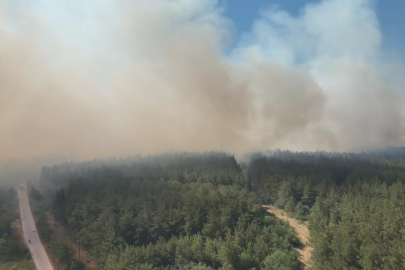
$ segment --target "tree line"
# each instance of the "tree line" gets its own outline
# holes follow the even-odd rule
[[[283,222],[267,214],[256,194],[247,190],[241,170],[234,157],[220,153],[212,154],[201,155],[180,155],[176,158],[171,155],[169,163],[166,156],[157,158],[153,162],[137,163],[130,165],[102,165],[72,173],[70,180],[65,186],[57,191],[52,206],[56,218],[67,227],[71,236],[76,237],[85,248],[91,252],[103,269],[242,269],[299,269],[298,255],[294,248],[300,244],[293,230]],[[63,166],[51,169],[66,172]]]
[[[259,195],[263,202],[273,204],[285,210],[291,215],[303,220],[309,220],[310,242],[314,249],[312,257],[312,269],[318,270],[359,269],[405,269],[405,211],[403,211],[405,204],[405,148],[392,148],[381,152],[361,153],[298,153],[278,151],[271,155],[258,155],[250,162],[248,179],[250,189]]]
[[[95,257],[104,269],[299,269],[298,256],[294,249],[300,244],[293,231],[284,223],[267,214],[261,204],[273,204],[299,219],[308,220],[311,236],[310,243],[314,248],[310,269],[405,269],[405,242],[404,215],[405,148],[392,148],[381,151],[354,153],[299,152],[279,151],[252,154],[246,165],[241,166],[233,156],[223,153],[191,153],[173,154],[81,163],[67,163],[51,167],[44,167],[41,174],[42,184],[58,188],[53,197],[52,208],[56,217],[69,231],[71,237],[77,238]]]

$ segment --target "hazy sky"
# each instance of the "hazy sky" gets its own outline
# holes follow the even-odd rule
[[[284,148],[296,150],[356,150],[403,144],[405,131],[403,94],[405,87],[403,63],[399,55],[403,53],[403,20],[398,14],[402,4],[387,6],[388,1],[359,0],[289,1],[143,0],[132,1],[92,0],[51,1],[47,0],[0,0],[0,159],[37,156],[60,153],[77,155],[82,158],[174,151],[226,150],[238,153],[263,149]]]

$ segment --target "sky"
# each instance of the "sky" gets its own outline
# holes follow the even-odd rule
[[[321,0],[248,0],[226,0],[222,3],[225,7],[225,15],[231,19],[234,22],[238,35],[242,34],[250,31],[254,22],[258,17],[260,11],[264,10],[270,7],[276,7],[285,10],[294,15],[299,14],[308,3],[313,3],[315,4]],[[378,0],[376,3],[376,13],[378,17],[383,35],[383,46],[386,51],[394,51],[403,59],[405,59],[405,19],[404,15],[405,9],[405,1],[397,0]]]
[[[273,1],[209,0],[70,0],[0,0],[0,160],[61,154],[85,159],[176,151],[205,151],[220,150],[237,154],[277,148],[301,151],[355,151],[405,145],[405,83],[403,54],[404,43],[403,1],[345,0],[300,1],[296,0]]]

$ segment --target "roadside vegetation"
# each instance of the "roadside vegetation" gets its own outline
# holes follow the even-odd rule
[[[12,224],[18,222],[19,217],[18,214],[18,203],[17,194],[14,188],[7,188],[9,189],[0,188],[0,270],[28,270],[35,269],[30,258],[30,254],[23,240],[16,227]]]
[[[54,265],[56,265],[58,270],[86,270],[84,264],[74,258],[74,253],[72,249],[68,244],[66,240],[66,236],[60,235],[55,235],[52,231],[48,223],[47,216],[47,211],[49,211],[50,203],[47,196],[43,196],[39,190],[34,187],[31,187],[29,193],[29,197],[31,208],[36,220],[36,224],[37,230],[42,241],[45,246]]]

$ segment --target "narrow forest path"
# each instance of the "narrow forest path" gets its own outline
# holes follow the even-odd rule
[[[273,206],[267,205],[263,205],[267,210],[270,213],[274,214],[276,217],[289,223],[291,227],[293,227],[302,242],[303,246],[296,250],[299,252],[300,260],[304,264],[304,269],[308,268],[308,264],[312,254],[313,248],[309,246],[309,239],[310,235],[307,222],[302,222],[294,218],[289,217],[286,212]]]

